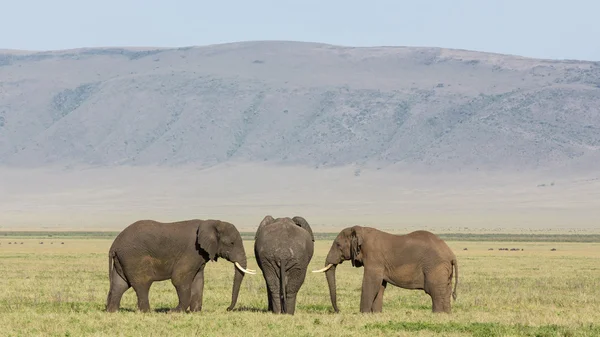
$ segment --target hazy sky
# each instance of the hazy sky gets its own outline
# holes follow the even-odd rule
[[[547,58],[562,58],[600,60],[600,0],[370,0],[270,0],[207,1],[189,0],[105,0],[101,1],[71,0],[0,0],[0,48],[40,50],[106,46],[149,46],[174,47],[254,40],[299,40],[353,46],[397,45],[408,46],[430,46],[456,48]]]

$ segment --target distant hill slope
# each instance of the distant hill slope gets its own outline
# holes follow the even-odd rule
[[[0,52],[0,164],[12,166],[41,166],[53,164],[118,165],[211,165],[228,161],[245,162],[255,161],[310,166],[333,166],[350,164],[384,166],[393,164],[430,170],[508,170],[565,168],[580,170],[596,170],[600,161],[600,62],[540,60],[513,56],[450,49],[395,47],[357,48],[310,43],[276,41],[236,43],[201,47],[153,50],[109,48],[42,52],[4,51]]]

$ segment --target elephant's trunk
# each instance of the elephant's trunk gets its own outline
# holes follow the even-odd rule
[[[337,306],[336,287],[336,281],[335,277],[336,265],[332,265],[325,273],[326,273],[326,277],[328,284],[331,302],[334,310],[338,314],[339,310]]]
[[[230,306],[227,309],[227,311],[231,311],[235,306],[237,302],[238,297],[241,284],[245,274],[241,269],[234,265],[234,276],[232,292],[232,298]],[[240,264],[245,270],[247,266],[247,261],[245,255],[242,260],[233,262],[236,264]]]

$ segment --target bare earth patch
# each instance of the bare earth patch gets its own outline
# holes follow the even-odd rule
[[[367,169],[359,170],[353,167],[318,169],[250,164],[225,164],[202,170],[194,167],[130,167],[75,169],[0,169],[0,230],[42,229],[53,230],[119,230],[139,219],[170,221],[192,218],[215,218],[231,221],[242,231],[254,231],[266,213],[274,216],[305,215],[316,232],[334,232],[354,224],[375,226],[384,230],[405,232],[416,229],[430,229],[437,232],[528,233],[600,233],[600,178],[593,176],[574,176],[537,173],[507,174],[475,173],[435,175],[407,171]]]

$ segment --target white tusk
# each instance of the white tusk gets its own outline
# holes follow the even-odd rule
[[[251,271],[243,268],[238,262],[235,262],[235,266],[241,271],[245,273],[252,274],[256,274],[255,271]]]
[[[329,269],[334,265],[330,263],[331,264],[329,264],[325,267],[321,269],[317,270],[313,270],[312,272],[314,273],[318,273],[327,271]]]
[[[257,271],[249,268],[246,268],[246,270],[251,272],[255,272]]]

